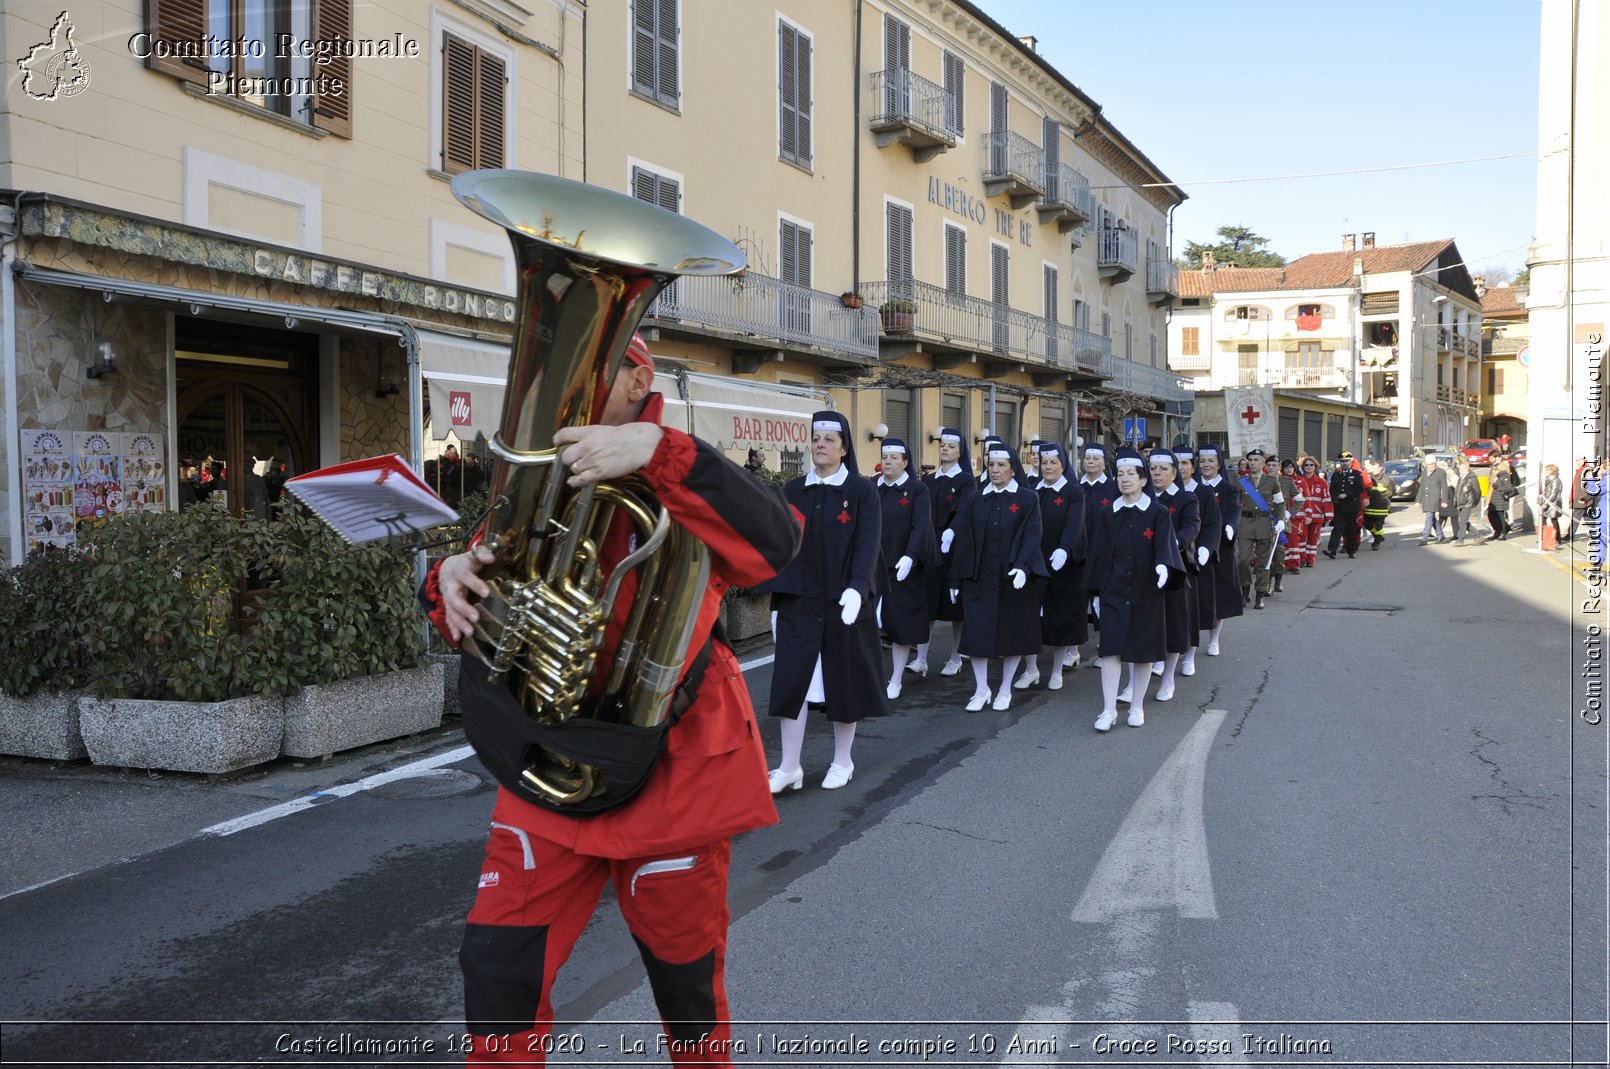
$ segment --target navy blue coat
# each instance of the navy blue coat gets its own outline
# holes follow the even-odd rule
[[[956,475],[947,477],[934,472],[922,477],[929,491],[936,545],[945,530],[952,527],[957,513],[979,488],[972,473],[964,466]],[[948,598],[948,562],[936,560],[936,567],[930,570],[928,581],[930,620],[960,621],[964,618],[960,604],[953,605]]]
[[[1210,630],[1217,622],[1216,575],[1217,561],[1223,539],[1223,534],[1217,495],[1212,488],[1198,481],[1193,483],[1199,506],[1200,530],[1197,539],[1197,546],[1207,546],[1210,559],[1195,578],[1194,591],[1197,601],[1199,630]]]
[[[1166,617],[1166,649],[1168,653],[1185,653],[1198,644],[1197,638],[1200,626],[1195,584],[1201,580],[1195,558],[1196,542],[1200,532],[1200,504],[1195,494],[1179,488],[1177,484],[1170,488],[1173,493],[1158,493],[1158,501],[1169,510],[1181,559],[1187,578],[1182,585],[1164,590]]]
[[[1215,607],[1215,622],[1243,615],[1244,606],[1237,567],[1237,552],[1233,540],[1222,538],[1225,524],[1234,530],[1238,527],[1241,495],[1238,480],[1221,471],[1218,484],[1213,490],[1216,496],[1220,515],[1219,532],[1221,536],[1221,544],[1214,565]]]
[[[1080,483],[1069,478],[1060,490],[1042,484],[1038,491],[1042,525],[1041,548],[1048,574],[1042,605],[1041,630],[1043,643],[1052,647],[1082,644],[1088,637],[1087,597],[1084,587],[1084,561],[1087,549],[1086,510],[1085,493]],[[1060,571],[1051,571],[1050,556],[1058,547],[1068,553],[1068,561]]]
[[[978,493],[969,498],[955,525],[956,534],[950,557],[951,586],[959,588],[965,623],[958,652],[971,657],[1034,655],[1042,648],[1039,617],[1041,587],[1048,570],[1041,549],[1042,526],[1037,493],[1020,485],[1016,492]],[[1022,590],[1015,589],[1007,573],[1013,568],[1022,568],[1028,580]]]
[[[1086,582],[1089,593],[1100,598],[1098,656],[1118,656],[1123,662],[1148,663],[1163,659],[1166,651],[1166,621],[1163,591],[1157,587],[1155,569],[1160,563],[1168,569],[1168,584],[1177,585],[1185,576],[1169,512],[1150,493],[1145,493],[1135,507],[1092,509],[1093,516]]]
[[[882,627],[891,642],[901,645],[915,645],[928,641],[930,625],[927,573],[929,565],[938,557],[928,487],[908,472],[904,482],[897,486],[885,485],[880,478],[874,482],[880,501],[882,552],[887,572],[888,591],[884,596],[882,608]],[[914,561],[912,570],[903,582],[896,579],[898,560],[908,556]]]

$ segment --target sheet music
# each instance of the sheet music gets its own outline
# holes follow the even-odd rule
[[[392,455],[314,472],[288,480],[285,487],[351,544],[408,535],[425,529],[458,522],[459,514],[405,467],[400,457]]]

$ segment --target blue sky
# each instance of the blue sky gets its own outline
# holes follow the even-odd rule
[[[1210,242],[1221,225],[1243,225],[1270,239],[1270,248],[1289,258],[1341,248],[1341,234],[1374,231],[1379,245],[1452,237],[1476,274],[1489,265],[1521,270],[1534,231],[1539,21],[1538,0],[1351,0],[1347,3],[1186,0],[1051,3],[1046,0],[975,0],[982,9],[1014,34],[1038,36],[1041,55],[1103,107],[1103,114],[1190,196],[1173,217],[1176,254],[1191,240]],[[1526,152],[1519,158],[1331,177],[1223,183],[1211,181],[1420,164]]]

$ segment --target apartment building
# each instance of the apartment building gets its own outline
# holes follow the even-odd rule
[[[1515,446],[1527,442],[1527,420],[1530,402],[1531,359],[1529,321],[1526,305],[1527,286],[1486,287],[1483,278],[1475,280],[1482,306],[1482,376],[1480,436],[1497,439],[1506,434]]]
[[[1168,257],[1167,211],[1184,199],[1157,167],[1104,118],[1099,106],[1023,41],[971,4],[801,0],[766,7],[730,0],[636,0],[589,10],[587,180],[685,212],[737,241],[750,257],[741,279],[681,280],[645,320],[658,355],[695,386],[701,374],[766,390],[826,389],[862,437],[901,436],[926,462],[936,461],[935,426],[961,425],[975,438],[992,429],[1012,441],[1108,434],[1122,416],[1174,413],[1188,396],[1164,356],[1165,310],[1178,282]],[[772,466],[799,471],[804,451],[766,430],[787,423],[733,419],[722,445],[766,449]],[[775,391],[757,404],[787,407]]]
[[[510,166],[580,177],[582,156],[583,6],[562,0],[460,0],[435,5],[404,0],[260,0],[223,6],[195,0],[110,0],[68,7],[18,0],[0,10],[10,77],[0,118],[3,262],[0,268],[1,496],[7,501],[1,553],[15,562],[31,543],[70,541],[77,526],[123,509],[172,507],[178,458],[211,459],[229,474],[270,467],[286,475],[392,449],[420,461],[428,406],[436,434],[453,428],[466,442],[496,426],[498,412],[464,380],[452,388],[421,375],[444,363],[462,374],[477,361],[501,377],[515,308],[507,236],[460,206],[448,188],[452,173],[480,166]],[[103,482],[88,489],[63,473],[91,468]]]
[[[1282,405],[1282,421],[1302,427],[1301,450],[1331,456],[1342,446],[1384,457],[1404,456],[1418,444],[1460,442],[1474,434],[1480,421],[1481,305],[1473,282],[1452,240],[1377,247],[1372,233],[1345,236],[1341,251],[1305,255],[1280,268],[1245,268],[1209,262],[1202,270],[1181,272],[1180,297],[1169,324],[1170,367],[1189,377],[1198,394],[1197,431],[1212,434],[1222,390],[1252,386],[1273,387]],[[1335,440],[1325,428],[1335,423],[1342,437]]]

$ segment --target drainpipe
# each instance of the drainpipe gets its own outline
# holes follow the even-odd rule
[[[853,76],[852,93],[852,198],[851,211],[852,233],[852,277],[849,289],[853,292],[859,291],[860,229],[860,171],[861,145],[859,124],[861,112],[860,81],[862,74],[861,42],[864,0],[857,0],[855,11]]]
[[[15,298],[15,285],[12,267],[15,259],[15,246],[20,226],[20,193],[13,198],[9,207],[10,220],[0,220],[6,231],[0,246],[0,365],[4,371],[4,423],[12,432],[3,452],[10,459],[8,475],[11,491],[7,496],[5,527],[10,544],[10,565],[20,565],[23,559],[23,496],[17,377]]]

